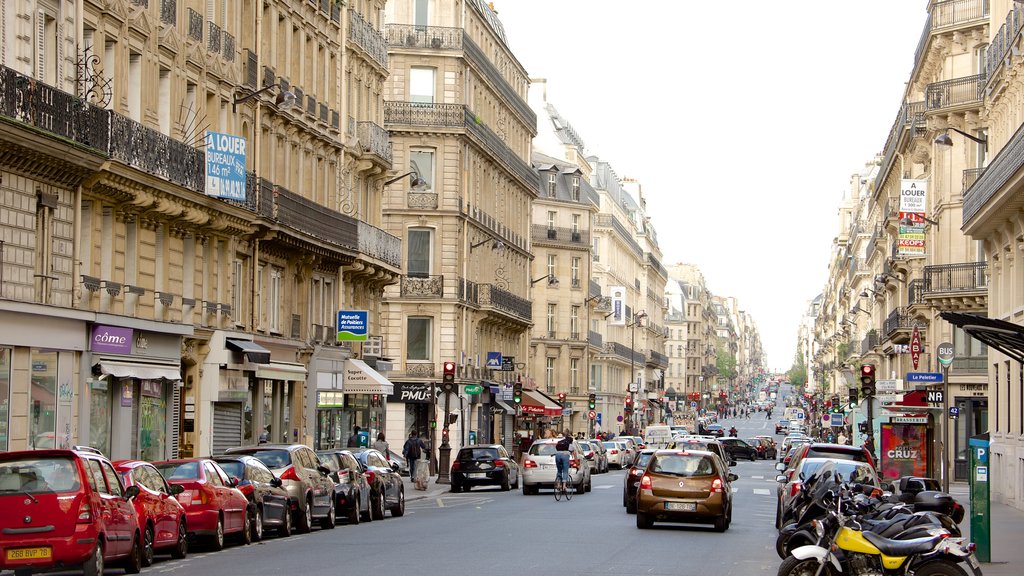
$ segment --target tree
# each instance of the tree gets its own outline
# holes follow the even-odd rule
[[[795,356],[794,363],[788,372],[788,378],[791,384],[795,387],[801,388],[807,383],[807,368],[802,353],[798,351]]]
[[[736,358],[723,343],[721,339],[719,339],[716,363],[719,378],[728,382],[732,381],[736,376]]]

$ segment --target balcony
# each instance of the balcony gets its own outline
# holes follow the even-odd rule
[[[909,331],[916,327],[922,327],[926,326],[922,322],[915,320],[909,312],[907,308],[899,307],[890,312],[883,325],[883,333],[890,339],[894,339],[899,332]]]
[[[419,127],[448,128],[461,128],[465,122],[465,115],[462,104],[423,103],[386,101],[384,119],[386,125],[399,125]]]
[[[187,11],[188,17],[188,23],[187,38],[195,42],[200,43],[203,41],[203,16],[193,9],[188,7]]]
[[[580,244],[588,246],[590,243],[590,236],[588,231],[574,230],[570,228],[560,227],[552,227],[542,224],[534,224],[532,227],[532,238],[534,243],[545,243],[549,241],[566,244]]]
[[[427,48],[435,50],[462,50],[463,29],[459,28],[394,24],[385,25],[384,35],[389,46],[396,48]]]
[[[962,187],[961,194],[965,196],[967,192],[980,177],[985,172],[986,168],[980,168],[964,169],[962,175]]]
[[[879,345],[879,338],[877,333],[872,329],[861,342],[860,351],[861,356],[868,354],[877,346]]]
[[[164,25],[173,26],[176,24],[177,4],[177,0],[161,0],[160,9],[160,20]]]
[[[962,213],[962,223],[966,231],[967,226],[987,204],[999,198],[1001,203],[1004,199],[1009,199],[1011,192],[1007,186],[1024,162],[1024,125],[1021,125],[1001,150],[997,153],[983,173],[979,175],[976,181],[964,195]]]
[[[404,298],[439,298],[443,297],[443,275],[427,275],[423,276],[403,275],[400,282],[400,295]]]
[[[392,144],[390,140],[388,132],[383,128],[375,123],[370,121],[360,121],[357,125],[357,136],[364,151],[375,155],[389,165],[392,163]]]
[[[479,284],[479,305],[484,308],[489,308],[526,323],[532,322],[532,303],[528,300],[520,297],[508,291],[491,284]]]
[[[668,357],[663,353],[653,350],[649,350],[649,357],[646,361],[646,365],[664,369],[668,367]]]
[[[1016,3],[1012,3],[1008,14],[1004,22],[997,32],[991,36],[991,40],[987,51],[986,72],[987,78],[991,80],[997,77],[1005,63],[1012,62],[1011,54],[1017,45],[1017,40],[1024,26],[1024,7]]]
[[[457,296],[460,302],[475,306],[479,306],[479,284],[461,277],[457,283]]]
[[[601,296],[601,287],[599,283],[591,279],[589,282],[589,288],[588,297],[597,297]]]
[[[438,193],[434,192],[408,191],[407,196],[407,207],[411,209],[426,210],[438,209]]]
[[[109,111],[87,103],[72,95],[31,79],[5,67],[0,67],[0,115],[17,121],[106,154],[109,147]]]
[[[885,144],[883,160],[876,178],[875,185],[876,190],[882,188],[888,176],[897,152],[906,134],[913,138],[926,135],[927,129],[925,115],[925,106],[923,102],[915,102],[909,103],[905,102],[901,107],[891,128]]]
[[[601,348],[603,344],[603,339],[602,335],[598,332],[594,331],[588,331],[588,344],[597,348]]]
[[[980,23],[989,17],[989,0],[946,0],[934,3],[930,10],[930,30],[936,30],[968,24]]]
[[[401,267],[401,242],[399,238],[361,220],[357,220],[358,236],[357,249],[359,253],[375,259],[397,269]]]
[[[386,38],[360,15],[354,11],[350,11],[350,19],[349,38],[366,53],[369,58],[379,65],[383,69],[388,69],[388,42]]]
[[[923,278],[924,282],[923,291],[923,296],[934,296],[942,294],[959,293],[987,292],[987,262],[977,262],[935,265],[924,266]]]
[[[918,278],[909,282],[908,287],[908,305],[913,306],[926,303],[923,296],[924,286],[925,282],[923,278]]]
[[[976,106],[981,104],[984,96],[986,78],[985,74],[980,74],[963,78],[942,81],[930,84],[926,87],[926,106],[928,111],[932,112],[964,106]]]

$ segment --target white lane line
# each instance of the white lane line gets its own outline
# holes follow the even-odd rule
[[[765,476],[761,475],[753,475],[749,477],[752,479],[759,480],[763,480]]]
[[[753,489],[753,493],[756,495],[770,495],[770,490],[766,489]]]
[[[599,486],[594,486],[591,488],[596,489],[609,489],[614,487],[614,485],[597,485]]]

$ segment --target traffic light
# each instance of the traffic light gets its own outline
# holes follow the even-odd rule
[[[452,361],[445,361],[443,364],[442,391],[446,392],[452,392],[455,388],[455,376],[456,364]]]
[[[588,399],[588,409],[592,410],[596,409],[596,394],[592,393],[590,393]]]
[[[861,389],[862,393],[865,397],[874,395],[876,390],[876,377],[875,366],[872,364],[863,364],[861,367],[861,374],[860,378],[861,384]]]
[[[858,402],[858,389],[855,387],[850,387],[848,392],[849,394],[849,404],[854,407]]]
[[[437,427],[437,423],[436,419],[431,419],[430,422],[430,428],[432,429],[436,429]]]
[[[564,406],[566,398],[566,394],[563,392],[559,392],[558,395],[558,402],[559,404]]]
[[[520,404],[522,401],[522,390],[523,390],[521,382],[515,382],[513,388],[513,400],[515,404]]]
[[[627,396],[625,400],[625,405],[624,407],[626,412],[632,412],[633,410],[633,400],[631,396]]]

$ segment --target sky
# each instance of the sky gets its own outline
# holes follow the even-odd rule
[[[849,190],[850,177],[882,150],[889,130],[899,110],[926,17],[927,0],[785,0],[781,2],[669,0],[493,0],[511,49],[532,78],[546,78],[548,99],[571,124],[587,145],[587,151],[610,163],[618,175],[640,181],[666,263],[686,262],[698,265],[712,294],[735,297],[757,325],[770,369],[785,370],[793,364],[800,321],[810,301],[825,288],[833,240],[838,232],[838,206]]]

